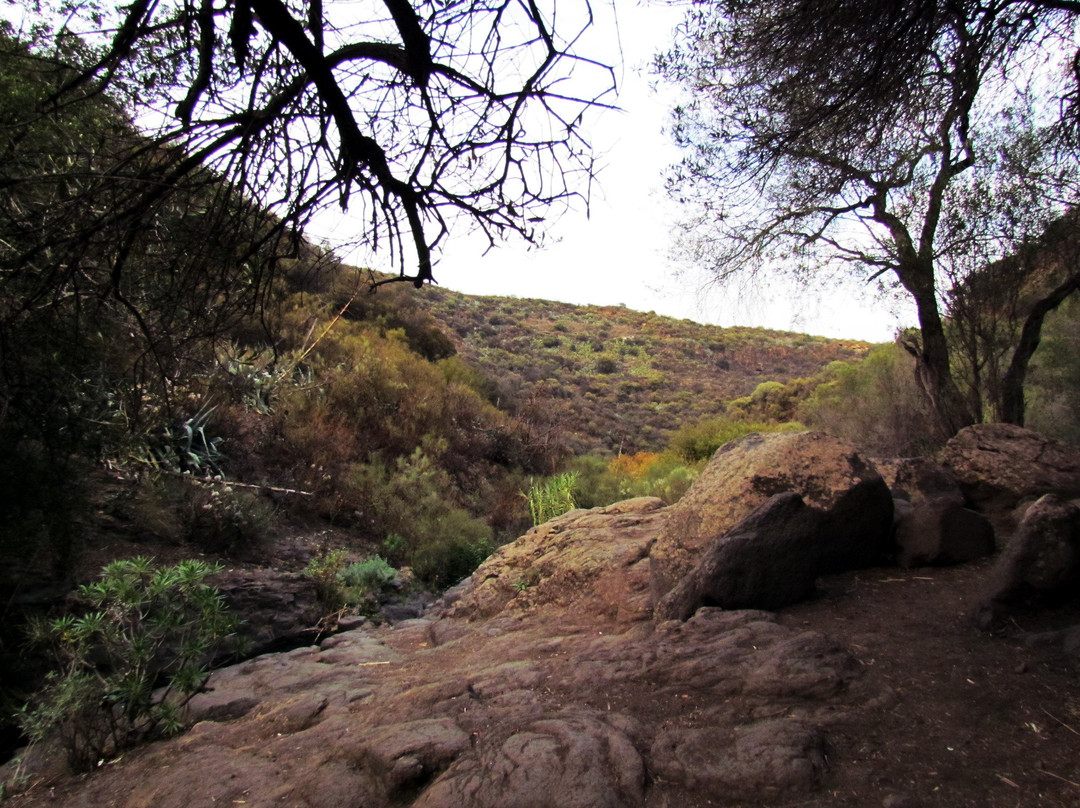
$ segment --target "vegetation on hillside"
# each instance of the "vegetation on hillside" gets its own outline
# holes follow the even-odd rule
[[[729,400],[749,395],[764,381],[784,382],[812,374],[831,361],[858,359],[870,347],[865,343],[744,327],[724,328],[634,311],[623,307],[580,306],[541,300],[470,296],[434,288],[423,290],[417,302],[444,326],[460,355],[497,382],[492,396],[535,402],[548,421],[535,427],[539,436],[546,432],[562,436],[575,456],[590,453],[630,454],[663,449],[677,429],[705,418],[725,414]]]

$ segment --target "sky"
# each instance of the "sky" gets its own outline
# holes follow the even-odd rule
[[[592,0],[595,22],[578,52],[615,67],[619,87],[618,110],[598,111],[584,129],[600,168],[588,211],[583,206],[549,223],[544,247],[537,249],[513,240],[490,250],[482,238],[457,237],[446,242],[434,268],[435,280],[445,288],[470,294],[549,299],[578,304],[623,305],[637,310],[724,326],[757,326],[837,338],[890,342],[898,328],[915,323],[911,307],[876,300],[871,291],[856,281],[841,290],[832,285],[814,292],[776,278],[749,288],[720,289],[700,267],[677,265],[669,255],[672,227],[680,212],[663,191],[663,170],[679,159],[678,150],[664,131],[677,90],[669,86],[656,90],[649,68],[653,55],[669,46],[683,10],[658,0]],[[388,253],[362,254],[334,238],[336,214],[330,213],[307,230],[308,237],[334,248],[348,262],[394,273]],[[14,5],[1,16],[11,18]]]
[[[609,63],[617,63],[620,111],[602,112],[586,132],[602,166],[587,217],[584,211],[567,213],[551,225],[546,247],[531,250],[512,242],[484,253],[486,242],[461,239],[448,243],[433,271],[442,287],[471,294],[550,299],[579,304],[624,305],[633,309],[711,324],[757,326],[837,338],[891,341],[898,327],[913,323],[911,312],[877,300],[858,281],[842,291],[831,287],[818,295],[778,279],[753,289],[719,290],[699,268],[676,266],[668,254],[677,207],[667,199],[663,187],[663,168],[678,160],[678,151],[664,131],[674,88],[654,92],[648,68],[654,53],[669,45],[682,11],[663,4],[645,5],[619,0],[616,17],[599,7],[595,29],[597,48],[610,50]]]

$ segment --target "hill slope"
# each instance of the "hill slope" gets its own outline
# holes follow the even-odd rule
[[[623,307],[580,306],[543,300],[474,296],[431,287],[418,296],[417,302],[443,326],[462,357],[498,382],[497,395],[546,403],[544,408],[564,431],[573,452],[654,450],[663,447],[672,431],[706,417],[723,413],[729,400],[749,395],[761,383],[810,376],[832,361],[861,358],[871,346],[866,343],[745,327],[724,328],[634,311]]]

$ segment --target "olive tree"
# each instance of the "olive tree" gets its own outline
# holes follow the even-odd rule
[[[792,0],[728,0],[691,5],[677,46],[657,59],[659,72],[686,88],[688,101],[675,110],[673,131],[686,156],[669,175],[671,193],[690,206],[681,241],[689,258],[712,269],[720,281],[756,271],[788,269],[813,283],[829,284],[832,270],[852,271],[898,287],[916,304],[919,337],[906,343],[916,358],[917,377],[931,404],[943,438],[975,420],[975,410],[955,381],[943,307],[944,294],[957,279],[944,270],[958,268],[975,230],[1000,258],[1034,233],[1007,226],[1011,209],[1004,194],[985,203],[1002,202],[977,223],[952,214],[968,179],[993,164],[998,144],[989,135],[1019,117],[1032,132],[1060,128],[1059,112],[1073,87],[1060,58],[1077,52],[1071,36],[1072,9],[1050,3],[911,0],[902,3]],[[1069,172],[1046,171],[1038,191],[1053,203],[1039,206],[1044,218],[1062,214],[1074,199]],[[1061,141],[1039,136],[1048,151]]]

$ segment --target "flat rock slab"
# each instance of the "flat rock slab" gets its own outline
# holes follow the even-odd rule
[[[523,617],[514,610],[487,619],[443,618],[386,628],[357,630],[328,638],[321,646],[261,657],[213,674],[208,691],[191,704],[195,727],[180,737],[147,746],[85,779],[67,782],[60,805],[179,808],[195,805],[298,806],[325,808],[388,806],[568,806],[575,808],[666,805],[735,804],[753,792],[787,799],[814,794],[822,782],[821,749],[836,718],[873,700],[872,689],[863,688],[850,654],[816,634],[784,628],[770,612],[703,609],[686,622],[616,621],[583,614],[572,606]],[[43,789],[19,798],[16,805],[50,804]]]

